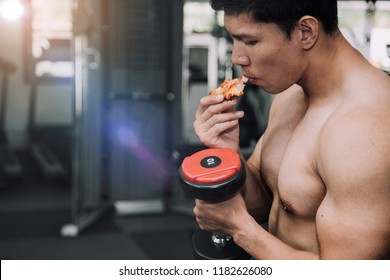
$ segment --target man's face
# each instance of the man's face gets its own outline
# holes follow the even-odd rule
[[[233,46],[232,63],[242,67],[243,75],[249,78],[251,83],[259,86],[271,93],[278,93],[288,88],[292,85],[300,80],[304,68],[303,51],[300,45],[300,33],[294,29],[290,40],[286,38],[285,34],[280,30],[276,24],[256,23],[251,20],[245,13],[239,15],[225,15],[225,27],[232,37],[234,42]]]

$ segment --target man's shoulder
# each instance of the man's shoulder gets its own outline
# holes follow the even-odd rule
[[[380,135],[375,135],[375,138],[382,138],[384,131],[390,131],[390,78],[378,69],[370,66],[359,70],[351,74],[351,78],[348,78],[343,86],[343,97],[338,107],[329,119],[329,125],[325,127],[332,132],[342,135],[356,133],[362,137],[371,135],[371,133],[380,132]]]
[[[349,137],[375,140],[385,138],[390,141],[390,96],[388,101],[384,100],[383,102],[375,101],[363,103],[364,99],[356,102],[357,103],[346,106],[335,111],[329,118],[323,129],[324,137],[343,138],[351,140]]]
[[[323,164],[327,162],[335,167],[345,165],[355,169],[350,169],[354,171],[373,168],[384,168],[388,170],[390,166],[390,101],[388,109],[378,101],[366,104],[357,102],[357,103],[337,111],[332,115],[322,129],[319,144],[320,160]]]

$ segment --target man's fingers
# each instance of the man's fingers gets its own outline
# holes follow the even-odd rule
[[[195,117],[197,119],[204,121],[208,119],[213,115],[218,114],[223,112],[234,111],[234,107],[237,103],[237,100],[225,101],[224,100],[222,95],[216,95],[214,96],[206,96],[201,99],[200,102],[198,109],[196,112]],[[220,97],[223,99],[218,98],[216,97]]]

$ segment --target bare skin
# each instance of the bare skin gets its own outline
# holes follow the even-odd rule
[[[197,200],[194,212],[201,229],[229,235],[255,259],[390,259],[390,78],[370,65],[338,32],[332,36],[325,34],[320,24],[315,18],[308,16],[301,18],[289,41],[275,24],[254,23],[244,13],[237,16],[225,16],[225,27],[234,39],[232,62],[242,67],[243,73],[253,83],[276,95],[271,110],[267,130],[259,140],[253,153],[246,163],[247,179],[240,192],[232,198],[223,202],[213,203]],[[228,102],[217,96],[205,96],[198,107],[194,128],[202,143],[209,147],[230,148],[240,153],[238,137],[239,133],[238,121],[245,113],[233,111],[236,101]],[[269,232],[265,231],[258,223],[267,221],[269,225]]]

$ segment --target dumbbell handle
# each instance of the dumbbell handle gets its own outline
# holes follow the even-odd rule
[[[227,244],[232,238],[230,235],[224,235],[213,233],[212,234],[212,241],[213,241],[215,245],[219,246],[223,246]]]

